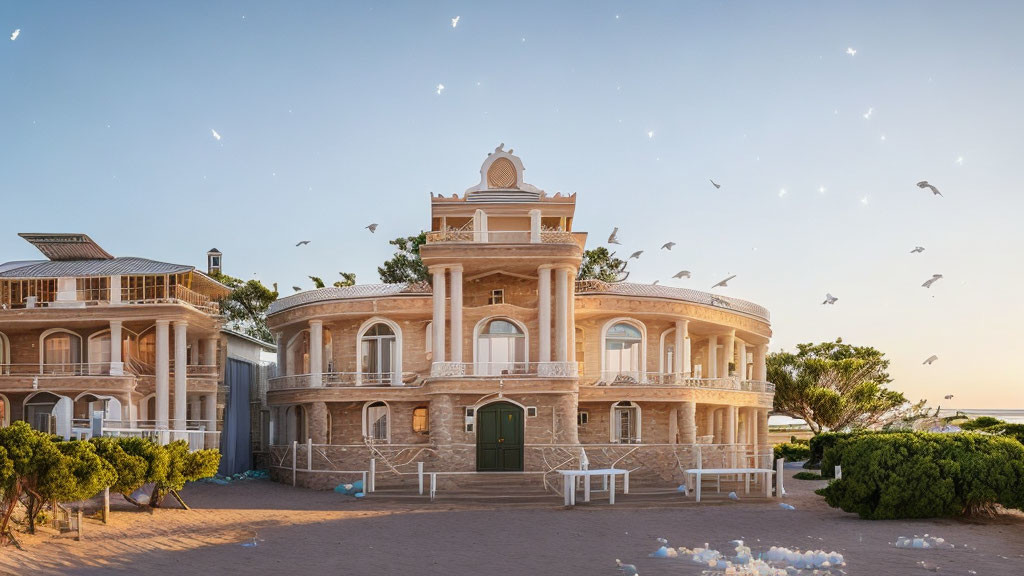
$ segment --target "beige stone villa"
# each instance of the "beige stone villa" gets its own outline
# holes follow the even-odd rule
[[[221,377],[221,320],[215,299],[227,294],[229,289],[193,267],[133,257],[113,257],[85,234],[20,234],[46,257],[41,259],[0,264],[0,426],[22,419],[37,429],[69,438],[86,438],[96,431],[95,414],[102,414],[102,433],[153,436],[163,441],[178,438],[188,439],[194,447],[216,447],[218,381]]]
[[[300,452],[299,463],[296,483],[324,487],[336,481],[327,470],[366,470],[368,459],[375,458],[378,474],[412,475],[418,462],[436,472],[520,472],[542,474],[579,465],[581,456],[598,466],[626,466],[654,482],[675,479],[700,456],[707,462],[726,457],[751,463],[770,452],[766,425],[775,387],[766,381],[765,359],[771,332],[768,311],[750,302],[683,288],[577,279],[588,234],[576,231],[575,196],[551,195],[525,182],[520,158],[499,147],[482,162],[479,182],[460,195],[432,196],[429,233],[420,254],[432,278],[430,283],[322,288],[282,298],[272,305],[267,321],[278,343],[278,377],[270,381],[268,396],[276,475],[292,478],[289,450],[311,443],[313,453]]]

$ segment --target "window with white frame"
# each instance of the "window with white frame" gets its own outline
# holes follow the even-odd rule
[[[517,324],[505,319],[492,319],[480,331],[477,341],[477,375],[496,375],[522,373],[526,372],[526,336]]]
[[[605,338],[605,370],[604,379],[608,381],[629,380],[639,382],[643,368],[641,365],[643,336],[641,332],[637,327],[625,322],[619,322],[608,329]]]
[[[505,303],[504,296],[504,289],[496,289],[491,291],[491,295],[487,304],[492,305],[503,304]]]
[[[68,332],[55,332],[43,337],[43,362],[47,372],[65,372],[77,370],[81,362],[82,340],[78,335]]]
[[[631,444],[640,442],[640,413],[639,406],[630,401],[622,401],[613,405],[612,412],[612,443],[618,443]]]
[[[389,437],[388,421],[389,411],[388,406],[383,402],[373,402],[366,407],[365,414],[365,435],[373,442],[389,442]]]
[[[372,326],[363,334],[361,341],[362,373],[361,377],[363,382],[389,384],[393,382],[396,370],[395,362],[396,352],[396,335],[391,327],[383,323],[377,323]]]

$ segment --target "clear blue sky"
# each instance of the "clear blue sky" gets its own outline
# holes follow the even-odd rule
[[[897,390],[949,407],[1024,407],[1019,361],[1024,355],[1020,216],[1024,211],[1020,170],[1024,48],[1018,33],[1024,10],[1018,2],[580,2],[259,3],[202,2],[5,2],[0,7],[0,261],[38,257],[16,232],[87,232],[110,252],[203,266],[208,248],[222,249],[227,273],[308,288],[308,273],[335,280],[338,271],[355,271],[361,282],[377,282],[375,267],[392,252],[385,240],[428,227],[430,191],[451,195],[477,182],[480,162],[500,141],[523,157],[528,181],[550,192],[578,193],[577,229],[591,232],[590,246],[598,246],[617,225],[625,253],[645,249],[630,279],[705,289],[728,274],[739,275],[722,293],[760,302],[773,311],[774,349],[839,337],[888,352]],[[926,178],[946,194],[937,198],[913,185]],[[936,272],[946,276],[928,291],[919,285]],[[692,280],[669,280],[683,268],[693,270]],[[840,297],[833,307],[821,306],[826,291]],[[657,248],[669,239],[679,244],[670,254]],[[371,222],[381,223],[375,236],[362,228]],[[941,358],[933,366],[920,365],[932,353]]]

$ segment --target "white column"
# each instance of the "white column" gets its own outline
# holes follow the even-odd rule
[[[760,413],[760,409],[751,408],[748,413],[748,428],[750,431],[750,442],[752,446],[756,448],[758,446],[759,438],[758,430],[759,426]]]
[[[480,209],[477,209],[474,214],[473,220],[474,236],[474,241],[479,242],[488,242],[488,236],[487,214]]]
[[[766,359],[768,348],[768,344],[759,344],[755,349],[755,361],[754,359],[755,380],[767,381],[767,374]]]
[[[464,345],[462,333],[463,333],[462,317],[463,311],[463,287],[462,282],[463,270],[461,265],[455,265],[450,268],[451,313],[451,325],[450,329],[451,349],[450,354],[452,362],[462,362]]]
[[[206,430],[212,432],[217,431],[217,392],[209,392],[203,398],[203,413],[204,411],[203,418],[206,422]]]
[[[287,374],[286,360],[287,356],[286,345],[283,332],[278,332],[275,336],[276,346],[277,344],[277,376],[283,376]]]
[[[217,365],[217,345],[218,341],[217,338],[210,338],[205,340],[204,341],[204,361],[206,365]]]
[[[748,380],[746,367],[747,365],[746,359],[747,355],[747,349],[745,344],[741,339],[736,339],[736,370],[740,380]]]
[[[575,330],[575,284],[576,270],[572,268],[566,269],[567,279],[567,292],[568,308],[567,313],[568,361],[575,365],[576,361]]]
[[[550,266],[541,266],[538,270],[538,290],[539,300],[538,311],[539,333],[539,362],[551,362],[551,270]]]
[[[538,209],[534,209],[529,212],[531,223],[530,243],[541,243],[541,211]]]
[[[735,332],[733,329],[726,337],[723,347],[722,359],[720,357],[721,369],[720,371],[721,377],[725,377],[729,376],[728,363],[734,363],[735,339]]]
[[[735,406],[730,406],[726,408],[725,425],[725,443],[731,445],[736,443],[737,419],[738,408]]]
[[[718,378],[717,344],[717,335],[711,335],[708,339],[708,362],[706,378]]]
[[[434,363],[445,362],[446,357],[445,352],[445,300],[446,296],[445,275],[445,268],[439,267],[431,270],[433,277],[433,285],[432,289],[433,299],[433,318],[432,323],[433,331],[432,346]]]
[[[148,414],[148,418],[155,420],[157,430],[167,430],[169,417],[169,320],[156,320],[155,325],[155,353],[156,357],[155,378],[155,414]]]
[[[680,375],[685,371],[684,352],[686,328],[688,321],[684,320],[677,320],[675,323],[675,341],[673,355],[673,365],[672,370],[675,374]]]
[[[122,321],[112,320],[110,323],[110,368],[109,373],[113,376],[118,376],[123,375],[122,344]]]
[[[691,345],[691,339],[687,336],[684,340],[683,357],[684,377],[692,377],[692,368]]]
[[[323,364],[322,360],[323,352],[323,322],[320,320],[310,320],[309,324],[310,328],[310,387],[318,387],[322,386],[322,382]]]
[[[186,430],[187,403],[187,322],[177,320],[174,324],[174,360],[175,364],[174,377],[174,417],[173,430]]]
[[[119,305],[121,302],[121,276],[111,276],[109,279],[109,290],[110,288],[109,300],[112,305]]]
[[[566,268],[557,268],[555,271],[555,362],[567,362],[567,357],[566,351],[567,349],[567,278],[568,274]]]

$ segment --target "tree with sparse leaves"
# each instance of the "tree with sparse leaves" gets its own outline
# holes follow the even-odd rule
[[[767,359],[768,379],[775,384],[774,412],[805,420],[814,435],[827,430],[838,431],[850,428],[864,428],[882,422],[888,414],[907,403],[903,394],[884,387],[892,381],[887,372],[889,364],[883,353],[872,347],[862,347],[845,344],[841,338],[833,342],[797,344],[797,353],[782,352],[770,354]]]
[[[626,262],[616,257],[603,246],[584,251],[584,256],[576,280],[585,280],[592,279],[607,282],[616,282],[623,281],[628,274],[624,270]]]
[[[429,281],[429,274],[420,257],[420,247],[426,243],[426,232],[421,232],[418,236],[400,237],[388,242],[396,248],[394,256],[385,262],[378,270],[381,281],[385,283],[412,283]]]
[[[228,328],[244,333],[254,338],[271,343],[275,340],[266,324],[266,313],[269,307],[279,296],[276,284],[270,289],[265,286],[257,279],[245,281],[218,272],[210,276],[231,289],[231,293],[219,301],[221,312],[226,318]]]

